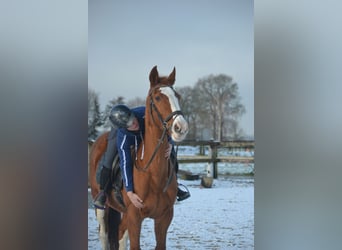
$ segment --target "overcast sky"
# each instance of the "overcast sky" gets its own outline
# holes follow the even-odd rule
[[[253,0],[217,0],[213,1],[193,0],[158,1],[154,0],[142,1],[119,1],[109,0],[101,1],[89,0],[88,71],[89,87],[97,92],[100,98],[101,110],[112,99],[122,95],[126,101],[136,97],[145,98],[149,87],[148,75],[153,66],[157,65],[160,75],[168,75],[176,66],[176,82],[175,87],[194,86],[198,79],[211,74],[225,74],[233,77],[234,81],[238,83],[242,101],[248,112],[241,118],[241,126],[248,135],[254,135],[254,31]]]

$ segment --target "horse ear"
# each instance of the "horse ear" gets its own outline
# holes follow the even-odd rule
[[[151,71],[149,77],[150,82],[151,86],[151,87],[157,84],[158,83],[159,75],[157,70],[157,66],[154,66]]]
[[[175,79],[176,71],[174,66],[173,70],[169,76],[168,79],[172,86],[175,82]]]

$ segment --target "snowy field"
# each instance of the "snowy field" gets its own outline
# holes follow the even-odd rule
[[[179,249],[183,250],[204,249],[220,250],[235,249],[244,249],[242,250],[254,249],[254,178],[246,176],[233,176],[229,177],[219,176],[219,178],[214,180],[213,187],[208,189],[200,187],[200,180],[189,181],[179,180],[179,182],[186,185],[191,193],[191,197],[184,201],[175,203],[174,218],[169,228],[167,238],[167,249]],[[90,200],[90,195],[88,195],[89,199],[88,214],[88,249],[94,250],[101,249],[97,232],[98,226]],[[143,223],[141,241],[141,249],[154,249],[155,241],[153,226],[153,221],[150,219],[145,219]]]

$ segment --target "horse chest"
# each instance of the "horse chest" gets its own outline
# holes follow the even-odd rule
[[[141,211],[141,213],[143,216],[144,217],[156,218],[162,216],[171,208],[173,204],[169,198],[170,197],[165,197],[165,193],[164,196],[164,197],[157,196],[155,197],[151,197],[151,199],[144,202],[145,206]]]

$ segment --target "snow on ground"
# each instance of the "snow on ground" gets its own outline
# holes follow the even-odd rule
[[[218,156],[254,156],[254,150],[248,149],[246,150],[241,148],[231,149],[223,148],[219,148],[218,151]],[[177,148],[176,146],[177,155],[181,156],[184,155],[200,155],[200,147],[198,146],[178,146]],[[209,146],[204,146],[204,154],[207,155],[211,155],[210,151],[211,151]]]
[[[217,165],[218,169],[218,173],[222,175],[250,175],[254,174],[254,163],[237,163],[219,162]],[[180,169],[201,175],[206,175],[208,168],[208,163],[180,163]],[[245,156],[254,157],[254,150],[247,150],[239,149],[229,150],[226,148],[219,148],[218,152],[218,156],[234,156],[247,157]],[[191,156],[200,154],[200,146],[180,146],[177,150],[177,156]],[[210,148],[207,146],[204,151],[205,155],[210,155]]]
[[[167,249],[179,249],[183,250],[204,249],[220,250],[235,249],[244,249],[242,250],[254,249],[254,177],[225,177],[221,176],[214,180],[213,187],[208,189],[200,187],[200,180],[189,181],[179,180],[179,182],[186,185],[191,193],[191,197],[181,202],[176,202],[174,216],[173,220],[169,228],[167,238]],[[93,250],[101,249],[97,234],[98,226],[96,219],[94,215],[94,210],[91,206],[91,202],[89,200],[88,215],[88,249]],[[153,220],[149,219],[145,219],[143,223],[141,238],[141,249],[154,249],[155,243],[153,224]]]

